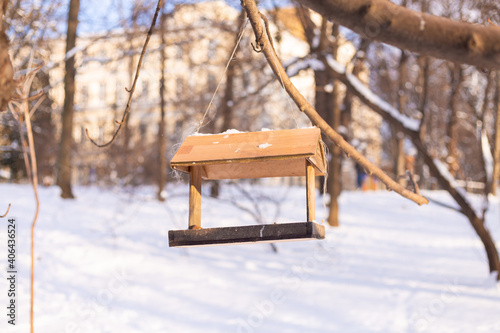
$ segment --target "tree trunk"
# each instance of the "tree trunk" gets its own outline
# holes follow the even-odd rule
[[[342,187],[342,176],[341,172],[342,160],[342,153],[341,148],[334,144],[330,144],[329,150],[330,149],[332,156],[330,163],[328,183],[328,192],[330,195],[330,203],[328,221],[329,225],[337,227],[339,226],[339,208],[338,199],[341,193]],[[339,130],[341,123],[341,111],[338,99],[339,90],[339,82],[330,77],[329,80],[333,85],[333,92],[327,96],[330,100],[329,106],[331,109],[329,110],[330,116],[329,122],[333,128],[337,131]],[[334,24],[332,28],[332,38],[336,42],[332,44],[332,55],[336,60],[338,56],[339,25]]]
[[[395,134],[394,140],[395,140],[394,148],[395,146],[394,163],[394,172],[395,176],[400,184],[405,188],[407,183],[405,177],[399,177],[404,175],[405,171],[405,155],[404,146],[405,136],[401,131],[393,131]],[[405,85],[408,80],[407,64],[408,56],[403,49],[401,51],[401,55],[399,65],[399,78],[397,96],[396,100],[398,105],[398,109],[401,114],[406,114],[406,90]]]
[[[420,133],[404,127],[400,123],[399,128],[403,132],[410,138],[417,149],[421,157],[428,166],[431,172],[438,180],[442,188],[446,190],[454,199],[460,207],[463,214],[467,217],[483,244],[487,255],[490,272],[500,272],[500,264],[499,255],[494,242],[488,230],[484,224],[484,219],[479,218],[464,196],[452,185],[448,179],[442,176],[437,166],[420,137]],[[345,73],[337,73],[331,67],[332,75],[336,75],[337,79],[346,85],[347,89],[349,90],[360,99],[360,101],[378,113],[388,121],[395,125],[400,122],[380,108],[363,94],[358,91],[355,85],[353,85]],[[500,273],[497,278],[500,279]]]
[[[13,68],[8,51],[9,51],[9,43],[6,35],[4,29],[5,28],[4,21],[4,15],[6,11],[8,0],[0,0],[0,112],[5,111],[7,107],[7,103],[11,98],[15,88],[15,83],[13,78],[14,72]]]
[[[239,44],[234,54],[234,58],[229,61],[228,67],[226,73],[226,82],[225,86],[224,97],[222,101],[221,109],[223,120],[221,132],[226,130],[231,129],[231,124],[233,116],[234,94],[234,82],[236,59],[239,49]],[[235,44],[238,42],[239,34],[245,22],[245,12],[242,8],[238,20],[238,24],[237,31],[234,37]]]
[[[488,259],[489,271],[492,272],[497,272],[497,280],[500,280],[500,261],[498,252],[494,241],[488,229],[486,228],[484,218],[478,217],[476,213],[467,201],[456,188],[455,189],[448,180],[441,176],[439,171],[431,156],[426,152],[426,148],[419,138],[416,134],[413,137],[413,142],[421,154],[433,175],[436,176],[442,188],[444,188],[451,195],[461,208],[461,212],[466,216],[482,242]]]
[[[337,227],[339,226],[339,208],[338,199],[340,196],[342,188],[342,150],[336,145],[331,143],[330,148],[332,155],[329,168],[328,183],[328,191],[330,195],[330,202],[328,220],[329,225]],[[333,120],[331,124],[334,129],[339,129],[341,122],[341,109],[336,101],[334,107],[331,111],[333,114]],[[334,89],[333,98],[335,99],[338,93],[338,83],[334,82]]]
[[[75,56],[66,59],[65,68],[66,72],[64,77],[65,91],[64,107],[62,113],[62,128],[57,167],[57,185],[62,189],[61,198],[74,198],[71,186],[71,172],[72,174],[71,158],[73,143],[73,119],[74,109],[75,77],[76,73],[75,64]],[[67,53],[76,46],[78,19],[80,0],[71,0],[69,5],[68,16],[68,25],[67,30],[66,49]]]
[[[457,130],[458,130],[457,126],[458,120],[457,113],[458,111],[457,96],[464,78],[462,69],[460,65],[456,65],[450,72],[451,82],[450,81],[451,89],[451,93],[448,105],[448,112],[450,113],[449,120],[447,127],[447,131],[448,141],[447,145],[448,151],[447,162],[449,166],[450,172],[455,178],[459,169],[458,154],[457,143],[458,137]]]
[[[166,59],[165,24],[166,17],[164,3],[162,7],[160,26],[161,45],[160,56],[161,61],[160,68],[160,92],[159,90],[160,98],[160,119],[158,127],[158,137],[157,135],[158,145],[159,166],[158,175],[158,184],[157,199],[160,201],[166,201],[163,193],[166,183],[167,169],[166,144],[165,121],[165,65]]]
[[[403,188],[370,162],[350,145],[322,119],[315,109],[310,105],[291,82],[274,51],[265,35],[263,24],[255,2],[242,0],[242,4],[246,10],[257,40],[258,47],[260,47],[275,75],[281,78],[284,87],[299,109],[305,113],[313,123],[317,125],[325,135],[334,141],[357,162],[379,178],[388,188],[394,190],[403,196],[420,204],[428,203],[428,200]],[[444,188],[449,192],[462,209],[463,214],[467,216],[485,246],[488,258],[490,270],[500,272],[500,261],[493,241],[490,234],[483,224],[479,223],[474,211],[467,201],[448,179],[441,174],[435,162],[429,154],[426,147],[420,139],[419,131],[404,127],[401,121],[385,110],[364,94],[360,92],[358,84],[353,85],[351,76],[347,76],[345,69],[336,71],[329,63],[327,58],[320,56],[322,62],[328,72],[343,83],[365,104],[393,123],[399,123],[402,131],[412,139],[428,165],[432,173],[436,175]],[[500,275],[496,276],[500,279]]]
[[[235,61],[239,48],[238,44],[232,59],[229,59],[229,62],[226,73],[226,78],[224,94],[221,105],[222,123],[219,133],[232,128],[231,125],[233,116],[234,94],[234,85],[235,67],[236,63]],[[245,11],[242,9],[239,16],[237,29],[234,38],[234,46],[238,41],[240,32],[245,22]],[[211,181],[210,196],[218,199],[220,191],[220,181],[216,180]]]
[[[494,146],[494,168],[491,191],[493,195],[497,195],[500,178],[500,72],[497,72],[496,75],[497,83],[494,102],[495,108],[495,119],[496,119],[495,123]]]
[[[418,58],[419,68],[419,85],[421,89],[421,94],[419,95],[419,99],[418,110],[422,113],[422,117],[420,127],[420,138],[423,143],[427,135],[428,127],[426,113],[428,100],[429,86],[429,64],[430,62],[429,57],[422,56]],[[425,163],[420,153],[418,153],[416,164],[417,164],[416,171],[419,177],[420,187],[425,187],[425,174],[424,167]]]

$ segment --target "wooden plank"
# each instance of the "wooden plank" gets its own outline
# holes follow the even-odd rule
[[[316,176],[324,175],[324,163],[316,157],[311,158],[297,157],[298,158],[280,159],[272,159],[268,158],[264,159],[244,160],[227,160],[223,162],[194,162],[184,165],[176,164],[173,168],[180,171],[188,173],[191,166],[196,165],[203,166],[205,171],[202,174],[202,178],[207,180],[226,179],[260,178],[271,177],[282,177],[305,176],[304,162],[308,160],[313,164],[316,170]],[[318,165],[323,167],[319,168]]]
[[[320,136],[320,130],[317,128],[305,128],[307,129],[284,130],[211,135],[201,136],[193,136],[187,137],[171,161],[173,167],[193,162],[202,163],[231,160],[235,160],[256,159],[264,157],[282,157],[280,158],[303,156],[314,156]]]
[[[317,175],[325,174],[325,160],[320,139],[320,131],[316,128],[303,129],[226,134],[187,137],[171,162],[171,167],[177,170],[188,173],[192,165],[205,166],[202,179],[231,179],[277,177],[305,176],[304,161],[308,160],[315,166]]]
[[[169,230],[169,247],[185,247],[215,245],[225,245],[251,243],[291,241],[321,239],[325,238],[325,227],[313,222],[297,222],[295,223],[271,224],[260,225],[213,228],[193,230]]]
[[[304,157],[299,159],[279,160],[269,160],[241,163],[236,162],[232,163],[211,165],[204,165],[207,172],[207,179],[236,179],[253,178],[276,177],[281,177],[304,176],[305,174],[304,165],[305,161]]]
[[[198,166],[192,166],[190,169],[190,175],[189,198],[189,229],[197,228],[201,228],[201,179],[202,167]]]
[[[311,222],[315,220],[315,173],[314,166],[307,160],[305,164],[306,172],[306,195],[307,217],[307,222]]]

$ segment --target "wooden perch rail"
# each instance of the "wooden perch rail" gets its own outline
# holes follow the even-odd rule
[[[305,113],[313,123],[321,129],[323,133],[327,136],[345,152],[350,157],[366,169],[368,174],[372,174],[378,178],[386,185],[389,190],[393,190],[403,196],[415,202],[420,205],[429,203],[426,198],[410,191],[400,185],[360,153],[352,146],[344,140],[342,136],[335,131],[331,127],[317,112],[307,101],[292,83],[283,67],[270,42],[262,23],[261,16],[254,0],[241,0],[241,4],[246,11],[254,31],[256,37],[257,49],[262,50],[271,68],[287,92],[301,111]]]
[[[500,27],[493,25],[488,27],[449,19],[415,11],[397,5],[387,0],[297,0],[302,4],[319,13],[328,19],[346,27],[369,39],[383,42],[399,48],[434,57],[494,70],[500,69]]]

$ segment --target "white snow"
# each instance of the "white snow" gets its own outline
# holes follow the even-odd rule
[[[451,174],[448,169],[439,159],[435,158],[433,161],[437,168],[438,168],[439,172],[451,185],[453,187],[466,199],[467,199],[467,193],[464,188],[463,188],[458,184],[456,180]]]
[[[489,274],[483,247],[464,216],[454,211],[432,204],[420,207],[390,192],[343,192],[340,198],[340,228],[327,228],[327,238],[322,241],[277,243],[279,253],[273,253],[268,244],[177,249],[168,247],[168,229],[185,229],[188,222],[188,184],[167,184],[167,202],[156,202],[156,189],[151,186],[125,190],[75,187],[76,200],[62,200],[56,187],[40,188],[41,209],[36,231],[35,332],[188,332],[331,333],[496,332],[500,332],[500,287]],[[29,185],[0,184],[0,212],[12,202],[10,217],[15,216],[18,222],[18,321],[15,330],[4,320],[0,320],[0,332],[29,332],[30,225],[34,210],[33,196]],[[254,224],[252,216],[223,201],[202,196],[202,225],[206,227]],[[274,197],[285,190],[287,197],[281,203],[281,215],[277,222],[300,221],[305,218],[305,193],[303,187],[256,187],[249,190],[264,190]],[[0,227],[0,304],[6,307],[5,250],[6,227]],[[500,239],[500,201],[494,197],[487,218],[488,227],[497,243]],[[222,185],[221,194],[251,208],[252,203],[242,198],[234,188]],[[452,205],[453,200],[444,192],[423,193]],[[319,219],[326,215],[318,199],[316,210]]]
[[[86,45],[79,45],[74,47],[65,54],[65,60],[67,60],[76,55],[76,53],[77,53],[83,50],[88,46]]]
[[[242,133],[244,132],[234,129],[229,129],[225,131],[220,134],[233,134]]]
[[[493,179],[494,167],[494,159],[492,155],[492,151],[491,148],[486,131],[487,130],[483,127],[481,131],[481,144],[483,157],[485,165],[485,169],[488,183],[491,183]]]
[[[334,89],[334,88],[333,84],[329,83],[328,84],[324,86],[324,88],[325,92],[332,93]]]
[[[299,72],[308,68],[309,68],[309,64],[308,61],[304,60],[300,60],[288,66],[286,70],[286,74],[290,77],[292,77],[296,76]]]
[[[404,127],[409,129],[413,131],[418,131],[420,126],[420,121],[416,119],[412,119],[405,115],[400,113],[397,109],[392,106],[372,91],[364,84],[353,74],[346,74],[349,81],[358,92],[371,102],[387,113],[393,118],[399,121]]]
[[[314,49],[318,48],[320,43],[321,33],[321,31],[319,29],[315,28],[314,31],[314,36],[311,44],[311,48]]]
[[[188,136],[205,136],[214,135],[227,134],[231,134],[244,133],[244,132],[234,129],[229,129],[221,133],[202,133],[196,132]],[[224,136],[224,138],[228,137],[229,136]]]
[[[297,75],[300,71],[311,68],[311,69],[316,70],[322,70],[324,69],[324,65],[320,60],[313,58],[303,58],[288,66],[286,72],[289,77],[292,77]]]
[[[334,59],[333,56],[327,55],[326,58],[328,65],[336,72],[340,74],[344,74],[346,71],[346,67],[339,62]]]
[[[424,31],[425,29],[426,23],[425,19],[424,19],[422,14],[420,14],[420,31]]]
[[[413,131],[418,131],[420,126],[420,121],[416,119],[412,119],[405,115],[400,113],[398,110],[381,98],[362,82],[353,74],[347,73],[346,75],[348,80],[355,89],[368,100],[372,103],[376,105],[382,110],[393,118],[400,122],[404,127],[409,129]],[[327,55],[327,61],[328,65],[336,72],[340,74],[346,73],[346,69],[343,65],[338,62],[330,55]]]
[[[262,144],[261,143],[258,147],[258,148],[263,149],[267,148],[271,146],[272,146],[272,144],[266,143]]]
[[[477,216],[481,218],[483,214],[483,211],[485,203],[481,204],[480,206],[477,202],[473,202],[470,200],[470,196],[464,188],[460,186],[456,179],[452,176],[448,169],[439,159],[435,158],[433,160],[438,169],[440,174],[450,183],[452,187],[456,189],[459,194],[466,200],[475,212]]]

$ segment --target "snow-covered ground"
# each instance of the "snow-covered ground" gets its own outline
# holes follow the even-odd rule
[[[500,332],[500,287],[489,275],[482,245],[464,217],[454,211],[432,204],[420,207],[390,192],[345,192],[341,198],[341,228],[327,228],[327,240],[276,244],[280,253],[274,253],[268,244],[179,249],[168,247],[168,230],[185,228],[187,224],[187,186],[181,184],[169,187],[167,203],[158,203],[154,197],[154,189],[146,187],[130,191],[81,187],[74,189],[78,199],[62,201],[57,187],[40,188],[41,210],[36,231],[35,332],[310,332],[437,332]],[[30,186],[1,184],[0,189],[0,215],[12,202],[10,217],[16,217],[20,228],[18,239],[19,282],[18,315],[16,328],[6,324],[7,284],[5,277],[6,251],[6,219],[0,219],[0,257],[1,263],[0,304],[0,332],[29,332],[29,228],[34,210],[33,197]],[[202,224],[206,227],[254,223],[252,216],[227,201],[203,197]],[[266,188],[281,205],[279,221],[300,221],[305,219],[305,193],[302,187],[288,188]],[[500,202],[494,198],[488,217],[489,226],[500,249]],[[224,187],[223,196],[251,208],[237,189]],[[266,202],[259,206],[272,219],[277,204]],[[428,196],[453,204],[444,192],[426,192]],[[324,216],[320,196],[317,201],[318,221]]]

